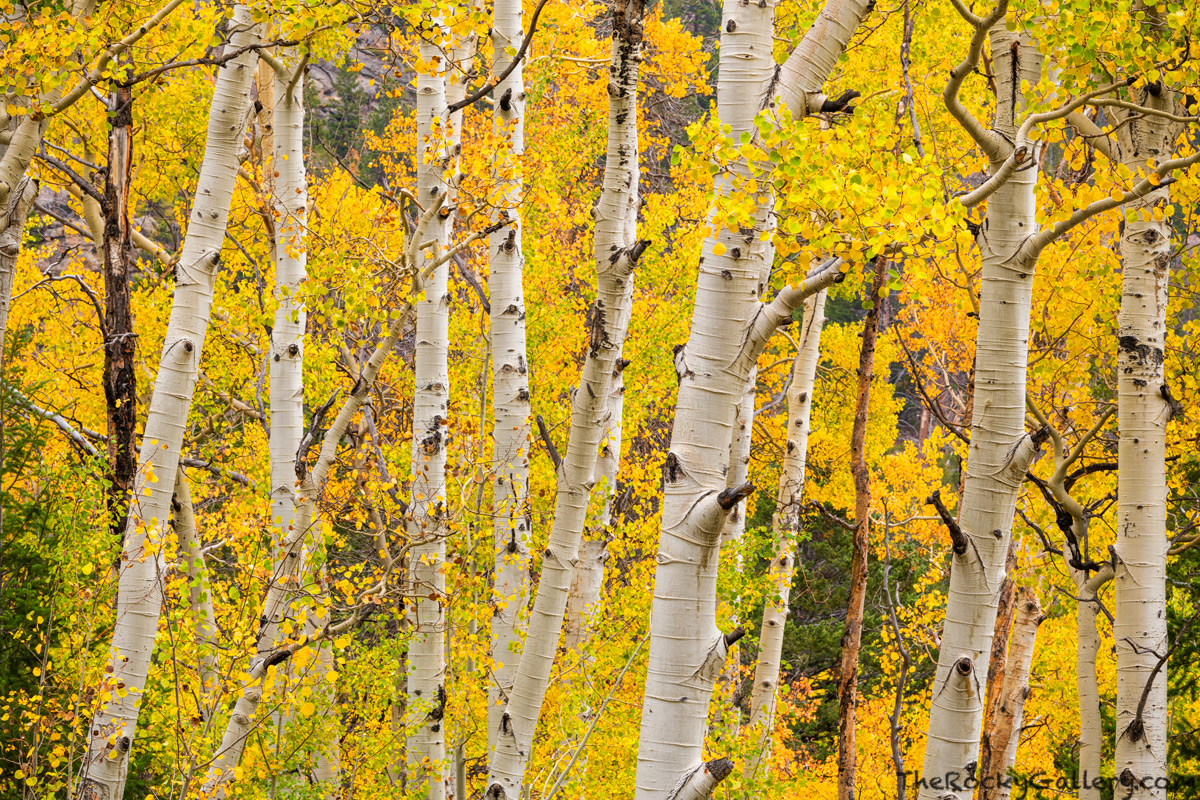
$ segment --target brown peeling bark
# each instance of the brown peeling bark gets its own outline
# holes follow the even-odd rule
[[[838,686],[839,708],[838,779],[838,800],[852,800],[855,796],[855,776],[856,764],[855,737],[858,665],[867,585],[867,563],[869,540],[869,514],[871,499],[870,474],[865,454],[865,440],[876,343],[880,321],[881,291],[889,262],[881,256],[875,259],[869,300],[871,304],[863,324],[857,391],[851,446],[851,467],[855,488],[855,521],[846,622],[842,642]]]

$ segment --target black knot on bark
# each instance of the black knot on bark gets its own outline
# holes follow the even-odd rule
[[[856,90],[851,89],[844,92],[836,98],[826,98],[819,110],[823,113],[843,113],[852,114],[855,108],[850,105],[853,101],[861,97],[861,93]]]
[[[957,661],[954,668],[958,674],[965,677],[970,675],[973,670],[973,663],[969,657],[964,656]]]
[[[706,763],[705,767],[717,782],[722,781],[731,774],[735,766],[733,761],[727,757],[723,757]]]
[[[641,256],[651,243],[650,239],[643,239],[638,241],[630,248],[629,255],[631,262],[635,264],[637,263]]]
[[[725,489],[719,494],[717,499],[720,507],[724,510],[729,511],[740,502],[750,495],[756,488],[752,483],[747,481],[739,486]]]

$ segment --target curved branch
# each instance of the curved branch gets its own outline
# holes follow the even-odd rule
[[[523,59],[536,30],[537,23],[541,12],[549,0],[541,0],[531,18],[529,31],[523,39],[521,46],[512,60],[501,74],[489,78],[480,89],[468,96],[448,106],[447,112],[452,114],[469,106],[480,100],[506,79]]]
[[[1005,17],[1009,0],[1001,0],[987,17],[981,18],[968,11],[959,0],[953,0],[956,10],[975,28],[967,55],[961,63],[951,70],[950,78],[943,91],[943,100],[948,110],[991,160],[998,160],[1003,155],[1001,141],[995,134],[984,127],[964,106],[958,96],[963,82],[978,66],[984,44],[991,28]]]

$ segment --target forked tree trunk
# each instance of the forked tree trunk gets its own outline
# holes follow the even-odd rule
[[[1169,276],[1173,249],[1170,217],[1161,211],[1169,202],[1168,188],[1163,187],[1124,207],[1121,236],[1122,284],[1117,362],[1119,440],[1118,449],[1118,534],[1115,544],[1115,598],[1113,631],[1117,670],[1115,779],[1116,796],[1133,800],[1159,800],[1167,797],[1168,755],[1168,710],[1166,654],[1169,648],[1166,601],[1166,563],[1169,544],[1166,529],[1166,429],[1173,412],[1172,393],[1163,380]],[[1119,159],[1137,175],[1145,172],[1147,160],[1158,164],[1172,157],[1173,124],[1155,116],[1126,120],[1118,133]],[[1136,100],[1164,111],[1174,111],[1174,94],[1159,84],[1156,97],[1151,86],[1140,90]]]
[[[215,278],[239,162],[238,155],[249,104],[256,54],[249,50],[220,67],[214,91],[205,151],[181,258],[178,264],[172,309],[145,429],[124,542],[118,589],[118,605],[110,655],[99,708],[91,725],[87,753],[81,763],[77,793],[86,800],[116,800],[123,795],[130,749],[133,741],[162,605],[162,558],[157,546],[168,523],[175,479],[209,319]],[[241,48],[257,41],[257,28],[247,7],[234,8],[230,47]]]
[[[510,222],[509,228],[493,234],[488,243],[494,422],[493,536],[494,540],[494,611],[491,624],[493,679],[489,686],[488,725],[489,754],[494,750],[504,709],[517,670],[522,629],[521,616],[528,600],[530,516],[528,506],[529,458],[532,441],[528,369],[526,347],[522,233],[519,204],[522,192],[521,160],[524,153],[524,121],[525,96],[521,64],[517,64],[505,80],[495,86],[494,131],[499,135],[507,134],[509,147],[500,163],[512,172],[503,185],[502,207],[497,216],[505,215]],[[523,36],[521,0],[495,0],[493,32],[494,49],[493,71],[499,74],[510,64]]]
[[[764,610],[751,699],[750,727],[756,729],[757,747],[747,766],[746,775],[750,781],[769,775],[772,733],[781,669],[781,659],[794,565],[794,555],[801,528],[801,515],[812,402],[817,368],[820,358],[820,336],[825,322],[824,309],[827,292],[821,291],[806,300],[797,356],[793,368],[792,382],[787,393],[788,417],[786,443],[779,483],[776,509],[772,521],[775,550],[769,568],[772,591]]]
[[[445,706],[445,538],[448,533],[445,478],[449,379],[447,359],[449,311],[448,264],[443,264],[428,275],[417,303],[414,409],[412,447],[412,498],[408,513],[408,534],[413,546],[409,556],[409,576],[414,591],[408,605],[412,635],[408,655],[408,705],[407,712],[408,790],[426,794],[427,800],[443,800],[448,792],[443,717]],[[445,57],[428,35],[443,33],[439,25],[422,38],[419,52],[425,69],[417,75],[417,197],[425,207],[449,191],[443,176],[447,157],[442,139],[447,135]],[[418,267],[422,268],[446,248],[451,210],[443,206],[432,223],[426,238],[436,244],[420,253]]]
[[[874,259],[872,282],[868,297],[869,307],[863,324],[855,408],[851,442],[851,468],[855,489],[855,508],[849,593],[844,633],[842,639],[838,686],[839,710],[838,767],[838,800],[853,800],[855,793],[856,749],[855,744],[858,668],[868,575],[868,566],[871,494],[870,471],[866,457],[866,433],[869,411],[870,389],[874,371],[875,348],[880,324],[881,293],[888,263],[886,258],[879,256]]]
[[[590,313],[589,340],[579,385],[574,394],[567,451],[556,466],[557,488],[554,519],[542,565],[527,636],[509,700],[500,718],[497,744],[490,759],[487,797],[491,800],[519,800],[566,611],[573,570],[580,549],[614,373],[628,326],[632,302],[632,272],[647,243],[636,241],[639,176],[637,89],[642,33],[642,0],[629,0],[615,9],[609,84],[608,142],[602,189],[595,210],[594,252],[597,271],[597,298]]]
[[[977,334],[972,431],[960,511],[961,529],[968,539],[953,552],[945,622],[934,681],[920,800],[967,800],[973,793],[964,783],[976,773],[989,655],[994,634],[999,590],[1003,580],[1016,499],[1038,442],[1024,432],[1026,374],[1030,303],[1037,254],[1021,246],[1037,232],[1035,186],[1038,169],[1019,170],[989,198],[985,224],[978,239],[982,257],[980,315]],[[1025,107],[1021,80],[1038,83],[1042,59],[1026,35],[1009,31],[1002,22],[989,31],[997,84],[997,114],[993,126],[992,169],[1009,157],[1016,130],[1014,118]]]
[[[671,446],[664,467],[664,500],[651,623],[651,640],[639,746],[636,800],[662,800],[700,780],[704,734],[714,681],[723,668],[729,640],[715,627],[716,583],[721,532],[729,513],[753,488],[746,485],[729,490],[726,483],[736,404],[743,394],[749,374],[769,337],[807,297],[841,276],[832,264],[804,282],[789,286],[768,304],[757,302],[763,255],[752,246],[769,227],[770,195],[764,191],[758,196],[754,225],[735,231],[726,230],[716,218],[709,220],[713,230],[703,247],[689,342],[675,356],[680,383]],[[819,91],[868,6],[857,0],[831,0],[780,71],[782,96],[797,121],[825,104]],[[770,49],[769,24],[755,24],[755,15],[773,15],[773,2],[750,4],[729,0],[725,4],[718,90],[718,112],[736,139],[741,129],[752,134],[754,114],[767,97],[760,70],[741,71],[732,35],[743,29],[768,32],[767,38],[744,46]],[[717,195],[737,191],[751,171],[741,160],[717,178]]]
[[[1028,587],[1021,587],[1017,592],[1011,642],[992,740],[995,756],[989,771],[982,774],[980,800],[1007,800],[1011,794],[1011,782],[1006,776],[1015,763],[1023,718],[1024,705],[1030,693],[1030,674],[1038,627],[1044,618],[1035,592]]]

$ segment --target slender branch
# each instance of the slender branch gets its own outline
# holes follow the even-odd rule
[[[1094,202],[1051,227],[1028,239],[1026,243],[1030,249],[1028,257],[1036,257],[1049,245],[1069,231],[1092,217],[1135,200],[1141,199],[1156,189],[1173,182],[1173,178],[1168,177],[1174,170],[1184,170],[1200,161],[1200,151],[1190,156],[1166,161],[1161,164],[1149,175],[1136,184],[1132,190],[1123,193],[1118,197],[1109,196]]]
[[[980,147],[988,157],[997,160],[1001,155],[1001,142],[995,134],[987,129],[968,111],[959,98],[959,92],[966,77],[977,69],[989,30],[1003,18],[1007,11],[1008,0],[1001,0],[987,17],[982,18],[968,11],[960,0],[953,0],[955,8],[974,29],[966,57],[961,63],[952,69],[949,80],[943,91],[943,99],[947,109]]]
[[[597,724],[602,717],[609,703],[615,692],[620,686],[626,674],[649,637],[648,632],[640,641],[611,686],[610,690],[593,716],[589,725],[570,759],[563,769],[552,788],[544,796],[544,800],[551,800],[562,787],[573,767],[586,746]]]
[[[542,416],[539,414],[536,418],[539,435],[545,445],[556,472],[559,470],[562,460],[556,446],[550,437],[549,432]]]
[[[940,497],[940,490],[936,490],[928,499],[926,503],[933,504],[938,513],[949,532],[952,542],[952,548],[954,553],[961,556],[967,552],[968,540]]]
[[[491,92],[495,86],[503,82],[523,59],[530,43],[536,31],[536,27],[542,10],[549,0],[542,0],[532,14],[529,31],[523,39],[521,46],[512,60],[502,73],[496,76],[490,76],[480,89],[463,99],[448,106],[447,112],[452,114],[473,104]]]

